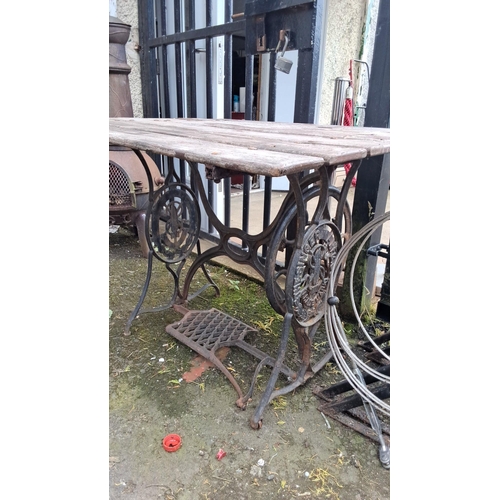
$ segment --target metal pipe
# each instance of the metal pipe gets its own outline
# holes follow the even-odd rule
[[[344,100],[345,102],[346,91],[349,85],[349,79],[345,77],[337,77],[335,80],[333,100],[332,106],[331,125],[342,125],[343,120]]]

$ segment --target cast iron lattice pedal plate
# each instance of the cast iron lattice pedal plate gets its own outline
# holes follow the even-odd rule
[[[180,341],[198,351],[206,351],[207,355],[214,353],[220,348],[226,346],[240,345],[247,334],[253,332],[257,333],[257,330],[226,314],[214,308],[209,310],[197,311],[199,310],[188,311],[180,322],[167,326],[166,331]]]
[[[256,376],[262,365],[274,366],[276,359],[244,341],[245,336],[250,333],[259,333],[259,331],[228,315],[214,308],[207,310],[196,310],[190,311],[183,308],[177,308],[186,314],[179,322],[166,326],[166,332],[210,361],[226,375],[240,396],[240,400],[236,403],[243,408],[253,391]],[[249,393],[245,397],[239,385],[231,374],[216,356],[217,349],[228,346],[238,346],[261,361],[254,375],[254,379],[251,384]],[[280,370],[286,377],[295,378],[297,374],[286,366],[281,364]]]

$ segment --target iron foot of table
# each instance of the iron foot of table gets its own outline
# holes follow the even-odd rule
[[[239,408],[246,409],[247,402],[251,400],[257,379],[259,374],[263,367],[267,365],[272,367],[274,364],[274,358],[268,356],[262,359],[255,370],[249,390],[244,398],[238,399],[236,403]]]
[[[266,407],[275,396],[273,396],[274,388],[280,372],[280,368],[284,361],[291,323],[293,317],[292,313],[286,313],[284,317],[282,335],[277,357],[265,390],[262,396],[258,406],[250,420],[250,426],[254,429],[260,429],[262,426],[262,415]]]
[[[177,303],[185,304],[199,295],[209,288],[215,288],[216,297],[220,295],[220,291],[218,287],[213,281],[203,263],[199,267],[203,272],[208,282],[195,292],[187,296],[182,296],[180,292],[180,275],[185,261],[180,262],[177,269],[173,269],[169,264],[165,264],[165,268],[170,274],[173,280],[173,291],[169,300],[164,304],[155,308],[143,309],[142,307],[148,291],[152,275],[152,270],[154,253],[151,249],[147,254],[148,261],[148,265],[146,277],[141,295],[137,304],[129,317],[125,327],[124,334],[126,336],[130,335],[130,329],[133,321],[137,318],[140,313],[160,312],[169,309]],[[197,246],[198,254],[201,253],[200,243],[197,241]]]

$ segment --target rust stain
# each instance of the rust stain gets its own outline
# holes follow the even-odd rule
[[[183,374],[182,377],[186,382],[193,382],[198,378],[208,369],[215,366],[214,364],[202,356],[198,354],[191,362],[192,368],[188,371]],[[216,357],[221,361],[225,359],[230,350],[230,347],[222,347],[215,352]]]

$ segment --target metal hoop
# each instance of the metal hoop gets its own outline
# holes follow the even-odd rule
[[[199,205],[193,191],[185,185],[180,183],[172,183],[157,191],[153,201],[149,206],[146,216],[147,237],[148,245],[158,259],[168,264],[176,263],[186,259],[193,249],[199,237],[201,216]]]

